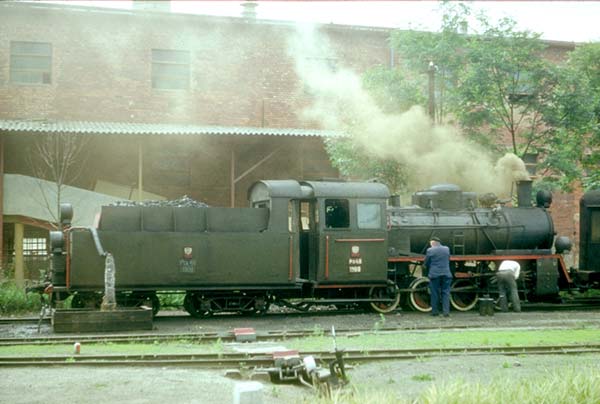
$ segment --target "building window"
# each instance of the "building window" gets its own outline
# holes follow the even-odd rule
[[[12,41],[10,44],[10,82],[21,84],[51,84],[52,53],[52,46],[50,43],[30,42],[22,42]]]
[[[159,89],[189,89],[190,85],[190,51],[164,50],[152,49],[152,88]]]
[[[46,238],[23,238],[23,256],[46,256],[47,254]]]

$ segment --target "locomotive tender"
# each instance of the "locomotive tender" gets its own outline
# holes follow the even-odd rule
[[[429,238],[436,236],[451,248],[454,277],[451,303],[456,310],[468,310],[475,306],[480,295],[496,293],[492,268],[502,259],[512,259],[521,262],[523,276],[519,280],[520,293],[527,300],[556,300],[560,288],[570,287],[572,281],[560,254],[553,253],[554,227],[547,208],[551,202],[550,194],[538,194],[536,206],[531,206],[531,183],[523,183],[519,189],[519,207],[513,208],[494,203],[492,207],[479,207],[475,194],[462,191],[454,185],[439,185],[414,195],[412,206],[387,206],[391,195],[385,185],[377,183],[276,180],[256,182],[248,192],[249,208],[146,206],[104,206],[96,228],[71,228],[51,234],[53,299],[61,299],[73,293],[72,307],[98,306],[104,289],[104,252],[110,252],[115,261],[117,302],[122,305],[151,304],[156,313],[160,307],[157,293],[185,293],[184,307],[192,316],[199,317],[221,312],[265,313],[271,303],[305,310],[314,305],[334,305],[338,307],[366,306],[379,313],[393,312],[402,301],[418,311],[430,311],[426,274],[422,265]],[[571,246],[565,238],[557,238],[556,249],[559,253]],[[62,222],[68,225],[72,211],[65,206]]]

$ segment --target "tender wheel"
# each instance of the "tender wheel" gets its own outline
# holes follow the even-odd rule
[[[198,318],[202,318],[210,316],[213,313],[210,309],[210,300],[206,299],[202,299],[202,297],[196,294],[192,293],[186,293],[183,304],[185,310],[193,317]]]
[[[450,302],[453,308],[459,311],[468,311],[475,307],[478,301],[478,294],[476,290],[476,286],[468,279],[457,279],[453,281],[451,288]]]
[[[370,302],[370,308],[374,311],[380,313],[386,314],[394,311],[398,307],[400,300],[400,293],[398,287],[395,285],[391,286],[385,287],[373,287],[370,289],[369,296],[372,299],[393,299],[390,301],[376,301]]]
[[[270,301],[265,297],[257,297],[254,301],[254,309],[251,314],[257,316],[261,316],[265,315],[268,311],[270,306]]]
[[[155,293],[141,293],[133,295],[134,303],[134,307],[139,307],[143,306],[152,308],[153,316],[156,316],[160,309],[160,301]]]
[[[429,285],[429,279],[425,277],[414,279],[410,286],[409,299],[411,307],[415,310],[422,312],[430,312],[431,310],[430,296]]]
[[[101,300],[100,296],[94,293],[89,293],[84,292],[82,293],[78,292],[73,295],[71,302],[71,308],[78,309],[88,308],[91,309],[98,309],[100,306]]]

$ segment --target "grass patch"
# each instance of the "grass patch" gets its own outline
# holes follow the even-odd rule
[[[573,345],[591,343],[598,343],[598,335],[599,327],[582,329],[528,330],[472,330],[425,332],[407,332],[369,333],[351,337],[337,336],[337,346],[347,350],[355,350],[366,351],[372,349],[431,348],[484,347],[496,347],[531,345],[537,346],[566,344]],[[301,339],[290,339],[285,342],[290,348],[304,351],[324,349],[331,349],[331,336],[313,336]]]
[[[582,369],[568,368],[557,370],[547,371],[537,376],[524,379],[512,378],[504,378],[495,380],[489,383],[475,383],[459,380],[438,386],[433,385],[420,395],[416,402],[420,403],[433,404],[443,403],[447,404],[512,403],[532,404],[545,403],[600,403],[600,368],[596,367],[595,369]]]
[[[486,383],[476,383],[458,379],[451,382],[438,384],[433,383],[415,398],[408,398],[394,386],[374,389],[349,386],[341,390],[334,391],[331,397],[319,396],[308,399],[304,399],[303,403],[320,404],[427,404],[499,404],[512,403],[527,404],[550,403],[600,403],[600,366],[591,368],[577,369],[573,367],[566,367],[544,372],[534,377],[524,378],[512,377],[505,377]]]
[[[598,343],[599,328],[579,329],[525,330],[519,332],[496,330],[485,331],[471,330],[428,332],[415,332],[371,333],[350,337],[337,337],[337,344],[340,349],[365,351],[377,349],[424,348],[441,348],[503,346],[512,346],[531,345],[535,346],[556,345],[569,345],[573,346]],[[82,343],[82,354],[146,354],[179,353],[222,353],[227,351],[227,344],[220,340],[211,342],[175,341],[158,342],[158,340],[144,343]],[[76,341],[75,336],[72,342],[64,345],[55,345],[41,346],[33,345],[11,346],[0,346],[0,356],[23,355],[71,355],[73,348],[72,343]],[[331,336],[319,336],[321,331],[317,330],[316,335],[300,339],[286,339],[285,344],[288,349],[296,349],[302,352],[318,350],[332,350],[332,340]],[[417,358],[417,362],[428,361],[424,358]]]
[[[410,379],[417,381],[433,381],[434,379],[434,377],[432,375],[428,374],[418,374],[420,375],[415,375]]]
[[[39,294],[34,292],[26,293],[25,292],[24,288],[17,286],[14,281],[7,281],[0,284],[0,315],[4,316],[13,314],[17,314],[33,312],[39,312],[41,308],[41,302]]]

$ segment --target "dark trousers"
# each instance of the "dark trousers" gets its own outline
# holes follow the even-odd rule
[[[498,285],[499,295],[499,301],[501,310],[504,312],[508,311],[507,295],[509,297],[512,304],[513,311],[517,312],[521,311],[520,303],[516,281],[514,275],[512,271],[499,271],[496,276]]]
[[[450,307],[450,290],[452,281],[452,277],[443,276],[431,278],[429,283],[430,289],[431,299],[432,315],[439,315],[440,301],[441,301],[443,315],[448,315]]]

